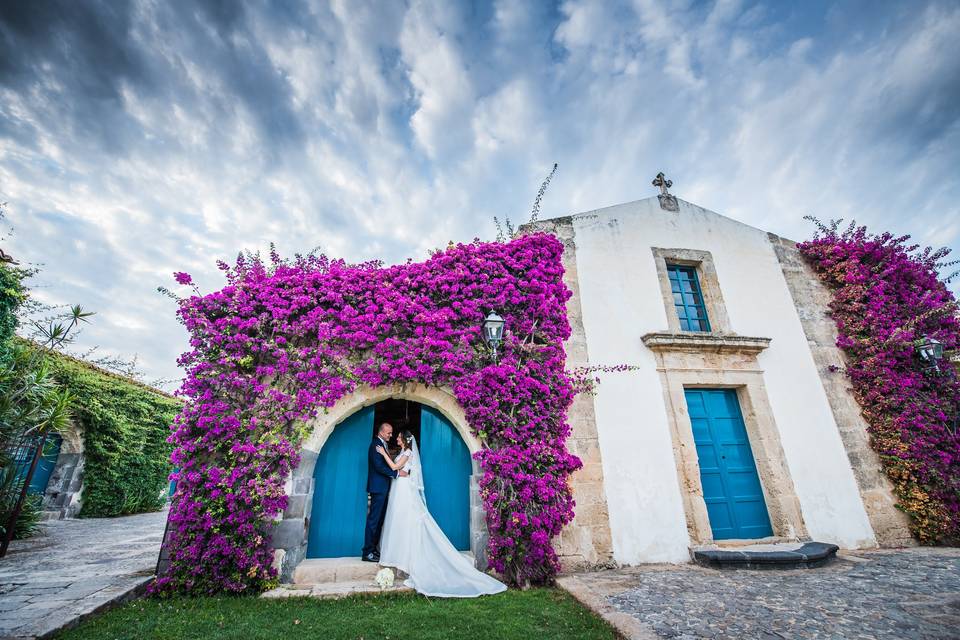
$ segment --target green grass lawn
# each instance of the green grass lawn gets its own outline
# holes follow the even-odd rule
[[[556,589],[532,589],[527,591],[511,591],[477,599],[430,599],[412,594],[392,594],[352,597],[339,600],[322,600],[307,598],[270,599],[251,598],[207,598],[160,600],[138,600],[94,618],[56,637],[63,640],[234,639],[249,640],[315,638],[319,640],[352,639],[396,639],[400,640],[469,639],[497,640],[501,639],[546,640],[570,638],[585,639],[617,639],[611,627],[564,592]]]

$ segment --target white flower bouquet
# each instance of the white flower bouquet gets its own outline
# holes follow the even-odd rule
[[[376,573],[375,580],[376,584],[382,589],[386,589],[392,587],[394,583],[395,575],[392,569],[388,568],[382,568]]]

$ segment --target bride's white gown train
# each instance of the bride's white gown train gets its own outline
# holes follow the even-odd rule
[[[414,442],[413,449],[400,454],[397,459],[406,458],[404,469],[412,474],[408,477],[395,479],[392,483],[382,532],[380,564],[396,568],[408,574],[405,584],[422,594],[435,597],[473,597],[498,593],[507,590],[506,585],[475,568],[470,560],[455,548],[442,531],[428,511],[423,497],[422,476],[419,461],[419,455]]]

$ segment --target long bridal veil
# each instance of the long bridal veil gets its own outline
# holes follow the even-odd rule
[[[420,455],[416,438],[411,436],[411,452],[410,465],[411,474],[409,477],[416,490],[424,504],[426,506],[425,488]]]
[[[406,585],[425,595],[436,597],[475,597],[504,591],[507,587],[496,579],[477,570],[470,559],[455,548],[437,524],[427,508],[419,449],[415,439],[411,444],[411,455],[405,467],[411,475],[393,481],[391,488],[384,525],[380,564],[395,567],[407,573]]]

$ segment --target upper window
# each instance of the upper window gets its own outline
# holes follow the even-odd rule
[[[668,275],[675,308],[677,313],[681,331],[710,332],[710,326],[703,297],[697,275],[697,271],[695,267],[683,265],[667,264]]]

